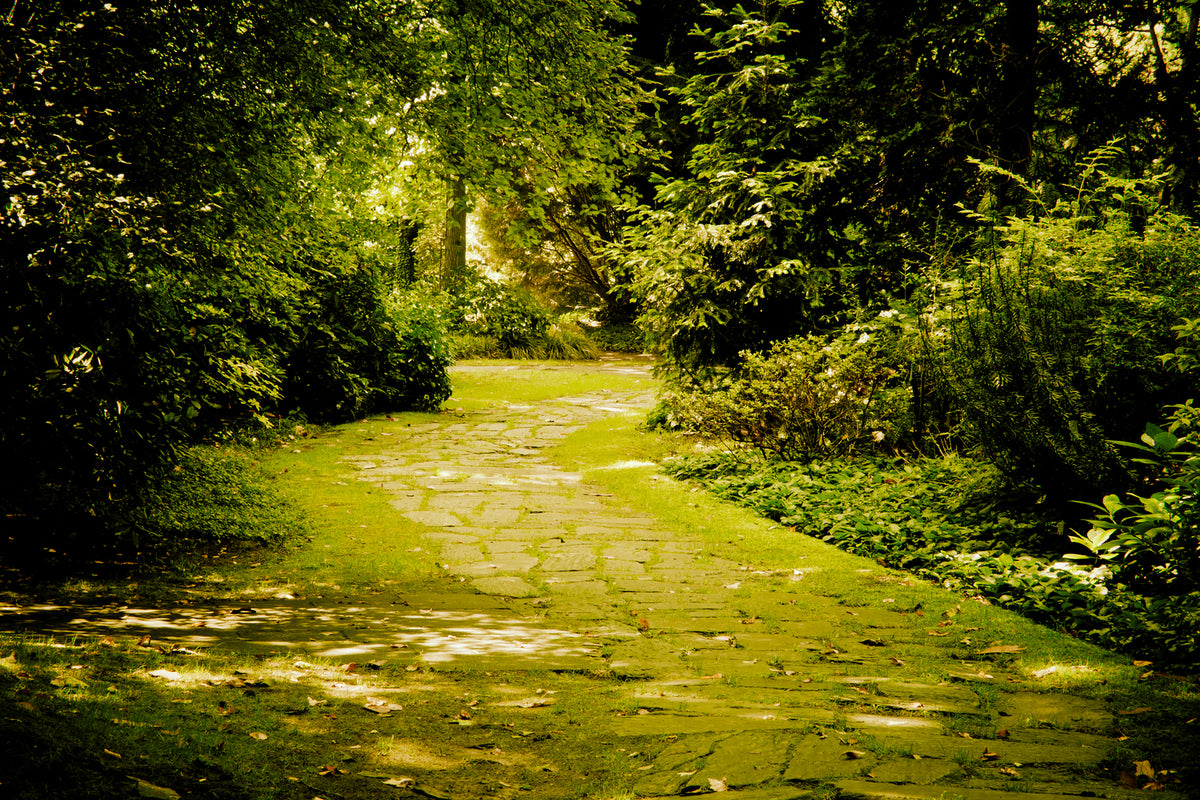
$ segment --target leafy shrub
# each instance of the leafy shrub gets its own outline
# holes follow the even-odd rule
[[[1191,400],[1172,406],[1166,430],[1149,423],[1139,443],[1127,444],[1143,454],[1137,461],[1154,469],[1153,488],[1159,489],[1145,497],[1130,493],[1124,500],[1116,494],[1105,495],[1102,505],[1094,506],[1104,514],[1085,535],[1071,537],[1085,552],[1079,559],[1091,559],[1112,569],[1115,578],[1144,594],[1168,596],[1200,592],[1200,448],[1196,445],[1200,432],[1200,411]],[[1200,342],[1200,318],[1176,326],[1183,344],[1164,360],[1175,365],[1183,374],[1200,375],[1197,346]]]
[[[388,320],[383,330],[392,337],[384,343],[386,364],[380,383],[381,404],[396,409],[436,410],[451,394],[452,388],[447,369],[451,359],[449,342],[440,308],[426,292],[415,290],[393,292],[383,301]]]
[[[547,329],[540,345],[540,357],[561,360],[593,360],[599,357],[599,349],[589,336],[578,325],[564,322],[557,322]]]
[[[1073,199],[1061,200],[1041,216],[1013,220],[995,229],[998,245],[975,261],[973,278],[962,299],[959,318],[951,328],[949,379],[985,453],[1013,479],[1029,480],[1050,493],[1067,498],[1099,495],[1106,489],[1130,486],[1129,463],[1110,441],[1137,438],[1142,420],[1153,419],[1165,404],[1180,401],[1185,382],[1163,365],[1157,355],[1169,349],[1171,327],[1183,313],[1200,312],[1200,287],[1194,279],[1200,267],[1200,228],[1154,204],[1144,187],[1105,175],[1102,164],[1113,152],[1105,150],[1088,163]]]
[[[199,547],[264,544],[293,534],[303,526],[295,518],[295,512],[275,490],[258,468],[251,452],[236,448],[197,446],[183,450],[175,468],[151,481],[143,490],[128,519],[135,545],[159,551],[182,552]]]
[[[302,337],[288,357],[288,400],[294,408],[316,419],[346,420],[380,408],[434,409],[451,394],[448,375],[449,351],[438,314],[421,294],[391,294],[374,269],[362,268],[327,273],[318,284],[319,296],[306,308]]]
[[[587,333],[590,337],[601,350],[622,353],[641,353],[646,351],[647,347],[646,335],[638,326],[632,323],[607,322],[590,329]]]
[[[450,301],[451,334],[455,358],[593,359],[599,356],[598,349],[585,332],[575,323],[564,321],[555,322],[552,315],[529,290],[504,284],[483,276],[478,276],[468,285],[461,296]]]
[[[542,338],[552,323],[552,316],[527,289],[507,285],[477,274],[464,288],[462,295],[453,301],[451,325],[454,331],[495,338],[506,351],[521,350],[529,347]]]
[[[454,360],[503,358],[506,354],[499,340],[491,336],[460,331],[449,333],[450,347]]]
[[[897,371],[879,361],[869,333],[860,333],[857,339],[843,336],[829,342],[814,336],[792,339],[775,344],[766,354],[743,352],[741,364],[729,384],[716,390],[690,392],[680,397],[677,406],[686,424],[698,431],[726,441],[745,443],[786,460],[850,453],[895,440],[908,412],[908,388],[896,381]]]

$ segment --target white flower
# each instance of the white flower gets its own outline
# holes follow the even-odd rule
[[[869,334],[864,332],[858,339],[855,344],[860,345],[867,343],[869,340]]]

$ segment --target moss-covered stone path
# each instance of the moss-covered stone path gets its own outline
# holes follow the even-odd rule
[[[809,590],[804,570],[764,571],[710,554],[699,538],[682,537],[551,462],[543,452],[592,420],[649,405],[648,394],[604,392],[517,405],[417,425],[346,463],[355,478],[387,491],[392,506],[423,527],[459,591],[414,594],[397,600],[303,598],[256,602],[251,609],[126,610],[63,629],[153,631],[157,640],[298,652],[342,661],[403,658],[410,667],[473,672],[564,671],[587,673],[619,699],[599,707],[583,735],[595,747],[612,748],[636,798],[727,792],[732,797],[777,800],[810,796],[861,798],[959,798],[987,800],[1142,796],[1094,773],[1114,745],[1114,717],[1102,702],[1062,692],[1044,692],[1026,673],[1011,668],[1014,655],[989,632],[953,627],[954,598],[946,596],[947,612],[908,606],[887,597],[862,603]],[[877,588],[886,572],[862,561],[853,579]],[[892,677],[914,653],[925,660],[922,679]],[[487,761],[460,766],[460,770],[488,770]]]

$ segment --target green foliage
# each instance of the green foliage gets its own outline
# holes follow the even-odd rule
[[[0,399],[0,511],[41,517],[45,524],[100,526],[135,503],[144,483],[170,468],[180,448],[247,420],[296,409],[314,416],[351,414],[373,403],[410,402],[427,405],[448,390],[436,370],[407,374],[395,350],[402,340],[381,303],[397,278],[382,263],[401,254],[407,233],[372,227],[369,247],[350,198],[364,182],[362,165],[388,146],[388,129],[398,118],[378,90],[410,81],[410,50],[390,24],[361,8],[331,7],[322,0],[252,5],[230,2],[184,7],[155,1],[90,9],[62,2],[13,6],[0,34],[6,86],[0,96],[0,175],[4,188],[0,234],[0,379],[7,389]]]
[[[601,322],[597,327],[587,329],[588,335],[602,351],[625,353],[642,353],[646,351],[647,345],[645,333],[635,323]]]
[[[288,398],[298,409],[316,418],[346,420],[380,409],[414,408],[428,411],[437,407],[451,392],[446,370],[450,355],[437,313],[424,303],[425,294],[388,294],[372,270],[362,269],[330,274],[319,288],[319,302],[310,305],[303,320],[305,335],[288,357]]]
[[[594,359],[600,354],[595,345],[577,324],[563,321],[555,322],[552,313],[528,289],[503,283],[477,274],[459,296],[450,298],[448,312],[456,358],[505,358]]]
[[[452,299],[453,328],[496,339],[503,348],[511,349],[528,347],[543,337],[552,323],[552,314],[525,288],[511,286],[484,276],[477,276],[463,291],[461,295]]]
[[[1126,444],[1141,454],[1134,460],[1153,469],[1153,488],[1159,489],[1145,497],[1132,493],[1124,499],[1114,493],[1104,497],[1102,505],[1093,506],[1103,513],[1085,535],[1071,537],[1084,553],[1073,557],[1082,560],[1093,560],[1111,570],[1115,579],[1143,594],[1172,596],[1200,592],[1200,451],[1197,447],[1197,437],[1200,432],[1200,411],[1192,399],[1172,407],[1166,430],[1148,423],[1139,443]],[[1182,344],[1164,359],[1185,374],[1198,375],[1197,344],[1200,339],[1200,320],[1188,320],[1175,327]]]
[[[868,333],[857,338],[839,337],[831,341],[813,336],[793,339],[776,344],[765,354],[747,352],[731,382],[722,388],[689,392],[680,396],[675,404],[687,427],[722,440],[749,444],[764,453],[788,460],[850,454],[897,440],[897,427],[903,427],[909,404],[908,389],[894,380],[898,372],[880,361]]]
[[[1200,592],[1168,597],[1140,593],[1116,580],[1107,565],[1080,565],[1060,558],[1058,525],[1029,498],[1016,494],[991,465],[963,458],[924,459],[910,462],[881,458],[834,459],[804,463],[737,458],[726,455],[687,458],[668,462],[667,469],[675,477],[700,481],[712,492],[803,533],[828,541],[846,550],[912,572],[969,595],[975,595],[1013,609],[1037,621],[1121,651],[1142,655],[1153,653],[1156,662],[1192,666],[1200,664]]]
[[[172,553],[184,553],[232,545],[260,545],[283,539],[302,529],[303,523],[296,518],[295,510],[282,497],[259,469],[252,450],[198,446],[182,450],[175,468],[153,480],[141,491],[137,506],[131,510],[128,522],[136,545],[147,550]]]
[[[599,357],[599,349],[585,331],[576,324],[560,321],[552,325],[545,333],[541,349],[544,358],[563,360],[593,360]]]
[[[1200,287],[1194,279],[1200,267],[1200,228],[1156,205],[1142,184],[1111,177],[1103,170],[1116,151],[1105,148],[1085,165],[1084,173],[1071,195],[1058,201],[1041,216],[1012,219],[994,229],[995,244],[973,262],[949,340],[949,380],[985,452],[1013,479],[1030,481],[1058,497],[1098,496],[1106,489],[1130,485],[1129,465],[1110,441],[1137,438],[1142,420],[1154,418],[1161,407],[1189,393],[1187,382],[1164,366],[1158,356],[1170,348],[1171,327],[1180,316],[1200,312]]]
[[[732,363],[743,349],[762,349],[772,342],[803,331],[814,319],[837,270],[828,258],[836,233],[831,215],[817,213],[819,195],[832,166],[819,153],[813,133],[820,121],[806,113],[802,97],[811,68],[808,48],[818,46],[824,23],[814,4],[780,1],[756,11],[707,9],[702,50],[696,54],[697,73],[683,79],[669,71],[661,77],[684,112],[682,126],[696,133],[697,141],[686,154],[686,168],[660,181],[654,205],[639,207],[616,255],[633,277],[629,288],[643,309],[641,324],[666,358],[665,368],[679,377],[702,378],[711,368]]]

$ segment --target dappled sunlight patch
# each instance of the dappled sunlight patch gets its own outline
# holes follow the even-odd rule
[[[408,663],[417,658],[427,664],[452,665],[465,659],[525,659],[576,660],[595,656],[595,646],[582,635],[514,617],[507,610],[411,608],[404,604],[350,605],[314,604],[308,601],[276,602],[214,608],[183,607],[172,609],[101,607],[84,612],[57,606],[25,607],[10,621],[61,634],[140,638],[166,648],[224,649],[232,652],[270,654],[295,651],[307,658],[365,662],[397,657]]]
[[[421,653],[421,660],[426,663],[435,664],[450,662],[465,656],[519,655],[528,657],[565,656],[576,656],[587,643],[585,636],[568,631],[533,626],[521,620],[502,620],[479,615],[462,616],[444,612],[438,616],[452,624],[443,628],[398,635],[397,639]]]
[[[389,737],[380,741],[380,749],[379,760],[382,765],[431,770],[449,770],[461,767],[474,758],[479,758],[479,753],[466,748],[432,747],[426,742],[413,739],[396,739]]]
[[[626,460],[604,465],[597,466],[593,469],[609,471],[651,468],[657,468],[657,465],[652,462],[632,460]]]

